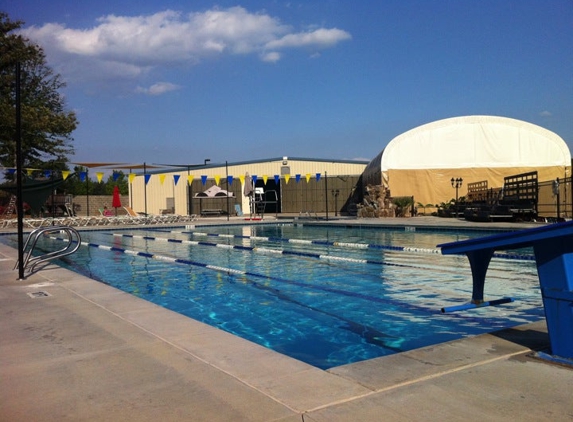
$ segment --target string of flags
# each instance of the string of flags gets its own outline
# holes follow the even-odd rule
[[[28,176],[32,176],[34,172],[41,171],[45,178],[50,178],[56,171],[28,168],[24,170]],[[281,177],[287,185],[291,178],[291,174],[280,175],[274,174],[273,179],[276,184],[280,183]],[[80,171],[78,174],[80,181],[85,182],[87,178],[88,171]],[[105,173],[103,172],[95,172],[97,181],[101,183]],[[157,176],[161,185],[163,185],[166,179],[166,174],[158,174]],[[66,180],[72,172],[67,170],[61,171],[63,180]],[[128,179],[129,183],[133,183],[137,175],[134,173],[128,173]],[[154,175],[150,174],[144,174],[144,181],[146,186]],[[195,175],[187,175],[187,182],[190,186],[195,179]],[[200,175],[202,185],[206,185],[208,179],[208,175]],[[213,178],[218,187],[222,179],[220,175],[215,175]],[[232,185],[235,179],[232,175],[226,177],[228,185]],[[294,176],[296,183],[299,183],[304,176],[300,174],[295,174]],[[304,178],[308,184],[313,176],[309,173],[305,173]],[[177,185],[181,176],[177,174],[173,176],[173,183]],[[112,175],[113,181],[116,181],[121,173],[114,171]],[[12,175],[16,172],[16,168],[6,168],[7,172]],[[259,178],[257,175],[250,175],[254,185]],[[321,178],[321,172],[314,175],[316,182],[319,182]],[[269,178],[266,174],[262,176],[263,183],[266,185]],[[241,175],[238,177],[242,185],[245,181],[245,176]]]

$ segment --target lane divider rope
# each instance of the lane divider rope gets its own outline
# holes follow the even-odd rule
[[[211,233],[187,231],[170,231],[170,233],[179,234],[189,234],[193,236],[206,236],[226,238],[244,239],[278,243],[309,244],[357,249],[376,249],[396,251],[416,253],[441,254],[441,248],[423,248],[387,245],[373,244],[367,244],[347,242],[337,242],[321,240],[291,239],[293,238],[271,237],[223,234],[221,233]],[[494,253],[492,257],[503,259],[518,260],[535,261],[535,257],[532,255],[517,254],[499,253]]]

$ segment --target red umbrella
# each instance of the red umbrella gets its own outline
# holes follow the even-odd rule
[[[122,206],[120,196],[119,188],[116,184],[116,186],[114,186],[112,201],[112,207],[116,208],[115,209],[115,213],[117,216],[117,208]]]

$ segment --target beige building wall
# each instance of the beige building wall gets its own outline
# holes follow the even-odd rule
[[[206,189],[214,184],[218,178],[220,188],[226,189],[227,183],[227,173],[234,178],[230,190],[238,190],[239,183],[241,195],[237,191],[234,203],[240,204],[242,210],[248,210],[248,199],[242,195],[244,187],[240,179],[248,172],[251,176],[256,175],[260,181],[264,178],[273,179],[275,175],[279,175],[282,182],[288,174],[290,178],[289,183],[294,183],[295,175],[300,174],[305,184],[307,174],[315,180],[318,172],[323,178],[326,172],[327,176],[348,175],[361,175],[366,166],[367,162],[337,161],[316,160],[284,157],[285,158],[239,163],[229,163],[227,167],[223,164],[173,171],[157,172],[159,171],[148,172],[148,181],[146,185],[143,173],[139,173],[130,184],[130,202],[134,211],[155,214],[159,214],[170,207],[173,202],[175,214],[186,215],[188,211],[188,176],[193,176],[193,197],[197,192],[197,181],[203,176],[207,176],[207,182],[204,187]],[[176,184],[174,176],[180,176]],[[194,209],[194,214],[199,210]]]

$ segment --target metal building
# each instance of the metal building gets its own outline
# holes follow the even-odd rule
[[[369,161],[341,160],[330,160],[290,157],[282,157],[268,159],[229,163],[210,163],[206,159],[204,164],[194,164],[159,168],[151,164],[131,178],[130,189],[130,205],[135,211],[152,214],[173,213],[182,215],[199,214],[207,215],[248,214],[252,212],[250,198],[244,195],[246,181],[249,176],[254,183],[254,194],[264,208],[255,211],[274,214],[283,213],[338,213],[349,206],[348,201]]]

